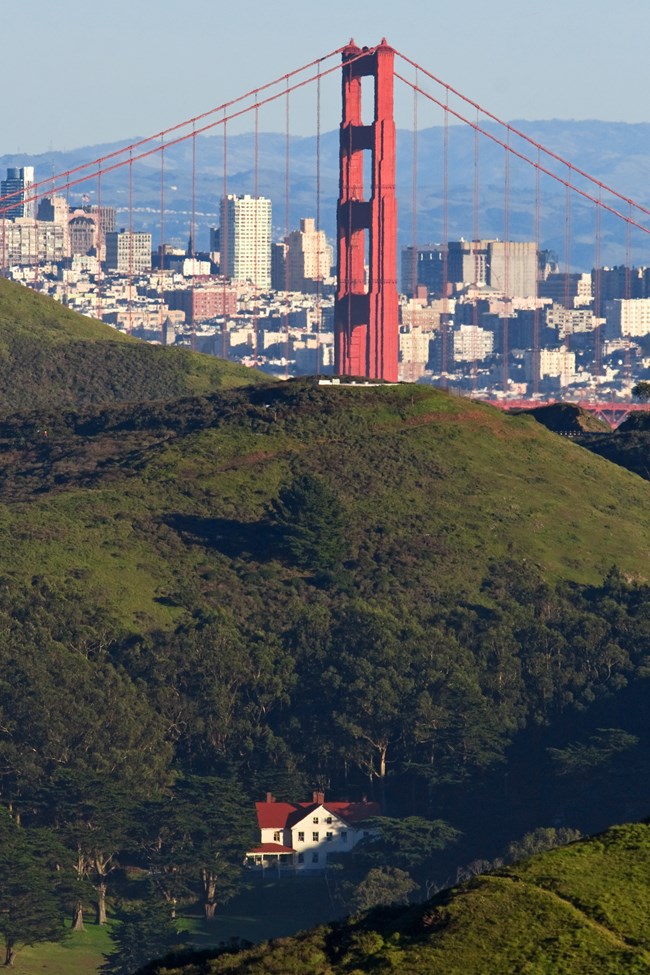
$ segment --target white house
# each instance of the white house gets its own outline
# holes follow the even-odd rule
[[[263,869],[269,867],[299,871],[324,871],[332,854],[348,854],[368,833],[367,820],[380,814],[380,805],[374,802],[326,802],[324,792],[314,792],[311,802],[289,803],[276,801],[271,793],[267,793],[266,801],[255,803],[260,833],[260,844],[246,854],[245,862],[247,866]]]

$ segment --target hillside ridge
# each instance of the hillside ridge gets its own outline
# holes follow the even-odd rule
[[[233,953],[190,955],[154,962],[142,969],[142,975],[216,975],[222,971],[237,975],[257,975],[282,971],[284,975],[298,971],[301,957],[311,975],[337,975],[386,970],[421,975],[518,975],[524,971],[571,975],[604,972],[610,975],[650,972],[650,941],[642,917],[650,906],[650,828],[646,822],[614,827],[605,833],[534,857],[520,864],[477,877],[463,885],[441,892],[424,904],[379,909],[297,935]]]
[[[182,395],[208,393],[219,389],[270,381],[254,370],[210,356],[179,348],[166,348],[137,340],[103,323],[87,318],[28,288],[6,279],[0,281],[0,413],[39,409],[47,411],[107,403],[168,400]]]

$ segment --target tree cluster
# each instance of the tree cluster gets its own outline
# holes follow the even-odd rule
[[[610,572],[599,587],[548,586],[531,567],[507,563],[496,566],[484,581],[481,606],[409,595],[410,603],[358,596],[339,578],[332,552],[327,584],[313,585],[308,577],[296,576],[296,590],[274,600],[253,589],[244,605],[197,610],[173,631],[140,637],[125,633],[73,584],[57,592],[38,578],[27,592],[5,578],[0,589],[0,789],[5,818],[2,828],[27,845],[2,846],[12,862],[0,875],[21,878],[41,903],[59,906],[40,913],[49,920],[35,936],[25,908],[20,936],[13,917],[22,902],[18,887],[0,891],[15,907],[0,914],[8,959],[20,944],[59,934],[62,912],[79,928],[90,904],[103,923],[117,878],[126,867],[147,871],[156,899],[170,910],[196,900],[208,920],[241,883],[243,854],[255,836],[252,801],[268,790],[288,799],[302,798],[316,784],[340,795],[374,794],[389,813],[425,815],[425,820],[386,819],[383,829],[391,834],[383,849],[370,847],[356,866],[368,883],[358,894],[359,905],[383,886],[404,892],[411,882],[394,871],[404,871],[426,888],[431,854],[455,839],[455,830],[434,819],[436,789],[500,762],[517,731],[547,722],[567,707],[580,709],[647,673],[650,626],[650,589]],[[605,729],[585,744],[552,755],[560,770],[594,766],[631,744],[624,735]],[[336,525],[336,505],[303,484],[309,503],[319,503]],[[304,564],[306,548],[293,548],[292,556]],[[403,800],[407,794],[420,797],[418,810]],[[47,837],[49,857],[35,857]]]

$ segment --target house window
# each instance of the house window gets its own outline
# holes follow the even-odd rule
[[[331,816],[327,817],[326,820],[325,820],[327,824],[331,824],[332,822],[332,817]]]
[[[333,833],[331,832],[327,832],[326,835],[326,840],[329,842],[331,842],[333,838]]]
[[[347,842],[347,831],[344,830],[340,832],[340,837],[342,841],[343,842]]]
[[[312,839],[314,842],[318,842],[319,840],[319,832],[316,831],[312,833]]]
[[[304,855],[303,853],[299,853],[298,856],[298,863],[300,864],[304,863]]]
[[[318,816],[314,816],[313,818],[313,822],[314,824],[318,824],[319,820]]]
[[[301,832],[298,832],[298,842],[304,842],[305,838],[305,834],[303,831],[299,831]]]
[[[318,863],[319,859],[319,854],[316,852],[312,854],[312,863]]]
[[[280,842],[281,840],[281,832],[279,831],[275,831],[273,836],[274,842]]]

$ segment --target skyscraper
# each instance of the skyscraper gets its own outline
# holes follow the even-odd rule
[[[222,273],[233,280],[244,282],[249,282],[262,291],[270,290],[271,284],[271,200],[261,197],[229,195],[222,199],[220,209],[221,217],[220,236]]]
[[[286,255],[286,291],[315,292],[320,284],[330,276],[333,259],[332,247],[327,244],[325,233],[321,230],[316,230],[314,218],[305,218],[300,220],[300,229],[291,232],[285,240],[287,246]]]
[[[488,242],[489,282],[491,288],[516,297],[536,297],[539,271],[538,249],[535,242],[498,241],[494,240]]]
[[[13,219],[19,217],[35,217],[34,201],[25,203],[26,198],[30,195],[29,191],[34,182],[34,167],[28,166],[24,167],[7,167],[7,176],[5,180],[0,181],[0,198],[10,197],[11,198],[1,203],[0,208],[8,207],[1,215],[6,218]]]

